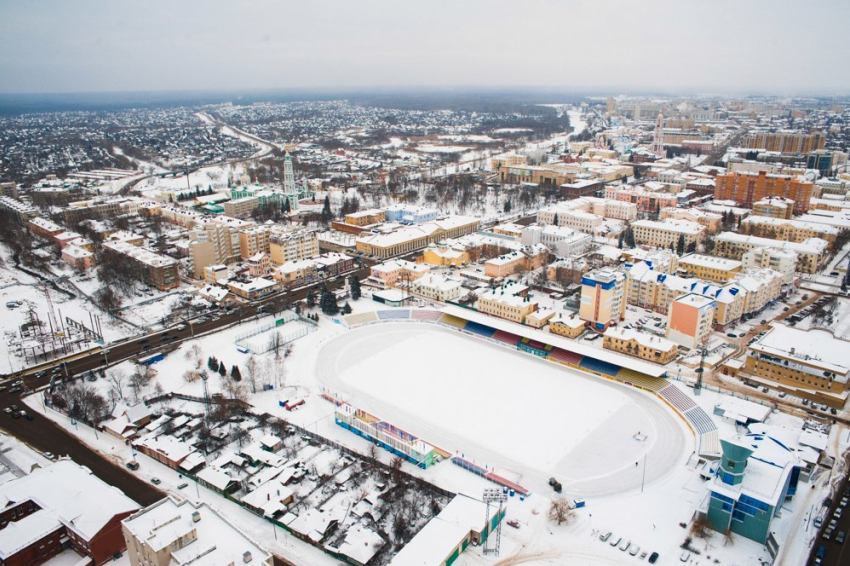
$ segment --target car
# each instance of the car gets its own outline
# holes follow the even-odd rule
[[[834,415],[837,415],[837,409],[833,407],[834,408],[830,408],[830,413]]]
[[[12,413],[12,417],[15,419],[19,419],[21,417],[20,413],[16,411]]]
[[[786,396],[786,392],[782,391],[781,391],[778,396],[781,398],[787,397]]]
[[[52,460],[56,457],[55,456],[52,452],[46,452],[42,455],[46,458],[50,460]]]
[[[767,320],[766,319],[762,319],[760,323],[761,324],[763,324],[761,325],[767,324]]]
[[[4,413],[10,414],[12,413],[12,409],[9,407],[5,407],[3,410]]]
[[[790,307],[787,307],[787,306],[783,308],[783,312],[787,312],[790,311]]]
[[[15,404],[14,403],[11,407],[12,411],[17,412],[18,408],[19,407]]]
[[[823,532],[822,537],[826,540],[830,540],[834,529],[832,528],[828,528]]]
[[[823,524],[823,516],[819,516],[815,518],[814,523],[815,528],[819,529]]]
[[[181,331],[185,330],[186,329],[186,325],[184,324],[180,324],[176,326],[176,330]]]
[[[618,537],[616,538],[612,536],[609,545],[613,547],[617,547],[622,541],[622,537]]]
[[[683,562],[687,562],[690,558],[691,556],[689,551],[685,550],[680,556],[680,561]]]
[[[29,413],[27,413],[23,416],[29,421],[34,421],[35,419],[34,415]]]
[[[836,509],[833,515],[836,519],[840,519],[842,516],[843,511],[841,510],[843,509],[839,508],[837,509]]]
[[[802,404],[805,406],[809,404],[809,400],[807,399],[803,399]]]
[[[17,386],[15,386],[8,390],[9,394],[14,394],[19,392],[22,390],[21,387]]]
[[[127,468],[134,471],[138,470],[140,466],[139,467],[139,463],[134,460],[129,462],[126,465]]]
[[[727,332],[727,336],[731,338],[735,338],[738,336],[734,333],[730,333],[732,332],[728,333]]]
[[[638,546],[632,546],[629,551],[629,554],[632,556],[636,556],[640,551],[640,547]]]
[[[519,529],[520,527],[519,523],[517,520],[513,519],[514,520],[508,520],[507,523],[510,526],[514,528]]]
[[[842,498],[839,503],[839,507],[843,508],[841,509],[845,508],[848,502],[848,497],[846,496],[842,497]]]
[[[839,531],[837,535],[836,536],[835,541],[840,544],[843,544],[845,539],[845,531]]]
[[[624,541],[618,546],[619,550],[624,552],[630,547],[631,543],[631,541],[626,540],[628,541]]]
[[[652,552],[649,557],[648,562],[648,563],[652,564],[656,563],[659,557],[659,556],[658,552]]]
[[[821,558],[825,557],[826,547],[822,545],[818,548],[816,552],[816,556]]]
[[[150,479],[151,483],[155,485],[159,485],[161,484],[161,480],[158,478],[155,477]]]
[[[607,532],[600,535],[599,538],[600,541],[604,542],[608,540],[611,537],[612,533],[611,531],[607,531]]]
[[[177,489],[183,489],[187,487],[188,485],[188,483],[182,483],[177,486]]]
[[[837,271],[831,271],[830,274],[830,276],[838,276],[839,274],[839,272]]]

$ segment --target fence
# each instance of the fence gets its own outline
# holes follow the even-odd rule
[[[316,330],[318,326],[316,322],[302,317],[291,311],[285,311],[280,319],[253,327],[247,331],[236,336],[235,343],[239,346],[245,348],[256,354],[262,354],[290,343]],[[278,337],[278,334],[270,335],[267,341],[250,341],[251,338],[283,328],[285,328],[288,323],[298,321],[302,323],[298,328]]]

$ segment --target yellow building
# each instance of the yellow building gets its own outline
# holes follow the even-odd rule
[[[412,226],[403,226],[389,232],[373,233],[365,233],[356,240],[356,249],[362,253],[383,259],[418,250],[427,246],[428,244],[469,234],[479,230],[480,220],[473,217],[453,216],[443,219]]]
[[[688,254],[678,260],[678,270],[680,274],[686,277],[692,277],[722,283],[728,282],[742,271],[742,261],[698,254]]]
[[[811,398],[837,408],[843,408],[848,392],[847,384],[850,373],[850,358],[847,354],[850,349],[850,342],[837,338],[829,331],[818,329],[803,330],[777,324],[764,336],[749,346],[744,368],[747,373],[797,392],[808,393]]]
[[[756,216],[785,219],[791,219],[793,215],[794,205],[794,200],[782,197],[767,197],[752,204],[752,215]]]
[[[540,243],[533,246],[526,246],[521,250],[515,251],[487,260],[484,265],[484,272],[487,277],[502,278],[524,269],[529,271],[541,267],[549,256],[550,250]]]
[[[722,220],[722,215],[694,208],[687,209],[671,207],[665,207],[661,209],[659,219],[664,220],[669,219],[690,221],[695,222],[705,227],[708,234],[715,234],[720,231]]]
[[[668,219],[663,221],[640,220],[632,223],[631,227],[633,231],[634,238],[636,245],[646,245],[665,248],[677,247],[680,237],[684,237],[684,241],[686,248],[692,244],[698,243],[706,227],[694,222]]]
[[[559,315],[559,317],[550,320],[548,328],[550,333],[569,338],[577,338],[586,330],[587,322],[576,316],[566,317]]]
[[[691,349],[707,344],[712,331],[714,316],[716,305],[715,301],[708,297],[694,293],[690,293],[676,299],[672,302],[668,319],[667,339]]]
[[[824,148],[826,136],[823,132],[804,133],[789,131],[782,131],[778,132],[765,132],[748,134],[743,143],[743,147],[751,149],[762,149],[772,152],[805,154]]]
[[[318,238],[315,232],[311,231],[294,231],[292,232],[280,231],[270,233],[269,240],[269,247],[268,251],[273,265],[281,265],[290,261],[297,261],[318,256],[319,252]]]
[[[422,261],[431,265],[438,266],[446,266],[459,267],[468,264],[470,261],[469,253],[461,246],[455,247],[451,247],[443,243],[435,243],[429,245],[423,253]]]
[[[811,238],[800,243],[752,236],[729,232],[723,232],[716,237],[714,253],[721,257],[741,259],[746,252],[756,248],[774,248],[782,250],[789,250],[797,254],[797,271],[809,274],[814,274],[827,264],[829,245],[827,241],[817,238]]]
[[[477,311],[488,314],[514,322],[523,323],[528,315],[537,310],[539,304],[528,297],[528,286],[513,282],[508,282],[479,296],[477,304]]]
[[[345,223],[354,226],[367,226],[384,222],[386,217],[385,211],[380,209],[368,209],[370,210],[359,211],[345,216]]]
[[[830,243],[830,250],[838,235],[839,231],[836,227],[825,224],[804,221],[762,216],[750,216],[741,222],[740,233],[766,238],[770,238],[792,242],[802,242],[812,238],[819,238]]]
[[[652,362],[664,365],[674,360],[678,352],[678,345],[670,340],[640,332],[632,329],[620,328],[609,328],[604,334],[602,347],[618,352]]]

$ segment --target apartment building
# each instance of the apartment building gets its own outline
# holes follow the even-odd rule
[[[259,199],[255,196],[248,196],[224,202],[223,207],[225,215],[236,218],[241,218],[249,216],[259,205]]]
[[[229,290],[235,295],[247,300],[252,300],[259,299],[272,293],[278,289],[277,284],[274,280],[261,277],[245,280],[229,281],[227,285]]]
[[[591,327],[599,331],[604,331],[611,325],[624,319],[626,302],[625,295],[625,278],[622,273],[608,269],[601,269],[596,271],[585,273],[581,280],[581,293],[579,315],[581,319],[590,323]]]
[[[479,296],[477,304],[477,311],[518,323],[524,323],[526,317],[539,308],[536,300],[532,300],[528,295],[529,287],[515,282],[507,282]]]
[[[804,133],[792,131],[781,131],[779,132],[757,132],[748,134],[744,140],[742,146],[751,149],[761,149],[771,152],[776,152],[790,154],[807,154],[816,150],[823,150],[826,136],[823,132],[818,131],[810,133]]]
[[[57,235],[66,231],[65,227],[45,218],[36,217],[30,219],[27,223],[28,227],[33,234],[39,237],[52,240]]]
[[[240,260],[240,245],[238,231],[227,224],[210,221],[203,221],[189,232],[189,247],[191,271],[195,279],[202,278],[204,267],[214,264],[227,264]]]
[[[752,215],[756,216],[783,219],[790,219],[793,217],[794,205],[794,201],[783,197],[767,197],[753,203],[752,210]]]
[[[742,270],[742,262],[737,260],[704,255],[693,253],[682,257],[678,261],[678,268],[679,274],[685,277],[689,277],[712,281],[714,282],[725,283],[737,276]]]
[[[396,287],[401,281],[405,286],[408,281],[413,281],[424,276],[431,270],[431,266],[420,263],[416,263],[400,259],[385,262],[371,267],[369,280],[383,287]]]
[[[63,261],[77,271],[82,272],[87,270],[95,266],[95,261],[94,254],[90,251],[84,248],[74,245],[70,245],[62,249],[61,257]]]
[[[783,279],[782,274],[769,268],[757,268],[749,270],[735,279],[735,284],[746,292],[745,297],[744,316],[752,316],[761,311],[778,298],[782,294]]]
[[[392,205],[384,209],[385,213],[385,221],[390,222],[395,222],[419,224],[422,223],[436,221],[438,216],[438,210],[433,208],[418,207],[407,205]]]
[[[706,228],[695,222],[668,219],[663,221],[640,220],[632,223],[631,227],[636,245],[646,245],[664,248],[677,247],[680,237],[684,237],[685,248],[699,242]]]
[[[838,229],[830,225],[797,220],[753,215],[743,220],[739,231],[744,234],[793,242],[802,242],[812,238],[819,238],[828,242],[831,250],[839,233]]]
[[[659,217],[660,220],[672,219],[693,222],[697,223],[705,227],[707,234],[716,234],[721,230],[722,215],[695,208],[680,208],[666,207],[661,209]]]
[[[818,329],[801,330],[776,323],[767,334],[749,346],[744,368],[747,373],[776,384],[780,388],[808,393],[808,397],[833,407],[842,408],[847,398],[850,373],[850,363],[847,353],[850,349],[850,342],[836,337],[830,332]]]
[[[794,281],[798,256],[794,251],[767,247],[764,248],[760,247],[751,250],[743,254],[741,261],[745,270],[757,268],[769,268],[781,274],[783,285],[791,285]]]
[[[717,256],[735,259],[742,259],[745,253],[756,248],[773,248],[791,251],[797,255],[797,271],[809,274],[817,273],[827,264],[829,243],[819,238],[811,238],[800,243],[752,236],[728,232],[723,232],[715,238],[715,248],[714,252]]]
[[[148,285],[163,291],[179,287],[180,280],[177,261],[171,258],[125,242],[104,242],[103,247],[104,253],[113,253],[118,255],[133,268],[136,278]]]
[[[114,556],[123,552],[127,545],[120,532],[120,522],[138,510],[140,506],[114,487],[106,484],[86,469],[65,457],[43,468],[36,467],[27,475],[8,480],[0,486],[0,496],[4,503],[0,519],[0,561],[5,566],[36,566],[47,562],[68,548],[85,557],[85,563],[99,566],[111,562]]]
[[[808,211],[813,193],[813,183],[804,181],[795,176],[770,174],[762,171],[757,173],[736,172],[717,175],[715,182],[715,200],[731,200],[742,207],[753,208],[753,204],[769,197],[782,197],[794,201],[793,211],[796,215]]]
[[[30,220],[39,216],[38,210],[34,207],[8,196],[0,196],[0,209],[15,218],[20,223],[25,223]]]
[[[319,247],[317,234],[313,231],[303,230],[292,231],[275,228],[268,235],[268,251],[273,265],[281,265],[289,261],[295,261],[319,256]]]
[[[98,219],[113,218],[124,213],[121,206],[125,199],[111,199],[104,201],[90,201],[73,203],[66,207],[63,213],[66,224],[73,226],[84,220],[91,219]]]
[[[637,331],[633,329],[619,328],[607,328],[603,336],[603,347],[607,349],[652,362],[664,365],[673,361],[678,353],[678,345],[670,340]]]
[[[714,300],[706,296],[694,293],[690,293],[674,300],[671,304],[668,320],[667,339],[691,349],[707,344],[712,331],[716,304]]]
[[[121,524],[121,532],[125,541],[131,566],[168,566],[188,564],[208,564],[221,565],[254,564],[272,566],[273,560],[272,555],[251,540],[234,525],[205,503],[194,503],[188,500],[167,497],[125,519]]]

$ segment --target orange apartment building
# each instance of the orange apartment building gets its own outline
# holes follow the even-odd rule
[[[741,206],[748,208],[768,197],[782,197],[794,201],[793,212],[801,215],[809,210],[814,184],[809,182],[802,181],[790,175],[773,175],[762,171],[757,173],[739,172],[723,174],[716,177],[715,193],[714,200],[731,200]]]

